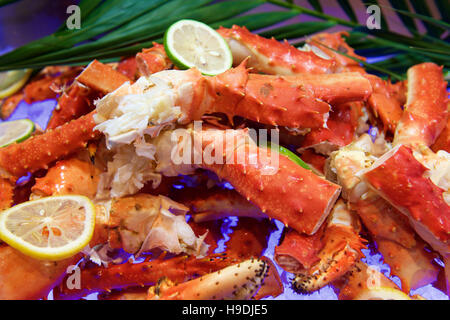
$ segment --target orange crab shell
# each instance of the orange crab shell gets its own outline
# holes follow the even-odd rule
[[[140,74],[145,76],[149,76],[154,73],[171,68],[173,64],[169,58],[166,53],[163,45],[153,42],[153,47],[147,49],[143,49],[140,53],[136,54],[136,64]]]
[[[321,58],[314,53],[302,51],[292,46],[287,42],[280,42],[274,39],[267,39],[252,33],[247,28],[234,25],[231,29],[221,27],[217,31],[226,39],[232,50],[235,65],[239,64],[250,55],[249,66],[261,72],[269,74],[281,74],[286,75],[300,73],[306,73],[315,74],[328,73],[334,68],[334,61]]]
[[[441,132],[446,127],[448,112],[448,94],[446,90],[447,84],[443,76],[442,68],[433,63],[424,63],[411,67],[408,71],[408,88],[407,101],[403,115],[398,125],[394,138],[394,145],[400,144],[413,145],[419,144],[429,146],[433,144]]]

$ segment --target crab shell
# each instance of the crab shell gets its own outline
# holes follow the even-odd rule
[[[268,265],[265,261],[258,259],[251,259],[240,263],[184,283],[167,288],[169,289],[157,288],[150,289],[148,299],[153,300],[212,300],[235,299],[239,300],[250,299],[255,295],[262,285],[268,271]]]
[[[153,42],[153,47],[147,49],[143,49],[140,53],[136,54],[136,63],[140,74],[145,76],[149,76],[153,74],[163,70],[169,69],[174,65],[168,57],[166,53],[163,45]]]
[[[379,159],[365,172],[363,176],[377,194],[384,198],[401,212],[406,215],[417,233],[425,240],[436,250],[444,256],[448,255],[450,251],[450,207],[445,201],[443,195],[444,190],[435,185],[430,179],[424,176],[428,169],[419,162],[414,156],[412,150],[404,146],[398,146],[387,153]]]
[[[393,143],[395,145],[403,144],[412,146],[421,145],[429,146],[433,144],[441,132],[446,127],[448,112],[448,94],[446,90],[447,84],[444,80],[442,68],[432,63],[421,63],[408,69],[408,85],[407,100],[404,112],[396,130]]]
[[[299,50],[286,42],[280,42],[274,39],[267,39],[252,33],[244,27],[234,26],[230,29],[221,27],[217,31],[228,43],[233,54],[234,65],[237,65],[250,56],[249,67],[254,68],[258,71],[268,74],[275,74],[286,75],[300,73],[308,73],[313,74],[328,73],[334,68],[334,61],[325,59],[320,57],[313,52],[308,52]]]

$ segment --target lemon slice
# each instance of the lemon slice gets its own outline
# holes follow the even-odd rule
[[[70,257],[81,251],[89,242],[93,234],[95,223],[95,206],[87,197],[74,195],[48,197],[23,203],[4,211],[0,215],[0,239],[25,254],[37,259],[48,260],[59,260]]]
[[[20,142],[26,140],[33,132],[35,128],[34,124],[31,120],[25,119],[20,120],[10,121],[0,123],[0,148],[6,146],[15,142]]]
[[[166,32],[164,38],[164,47],[169,57],[178,68],[185,69],[195,67],[205,75],[216,75],[222,73],[231,68],[233,59],[231,51],[227,43],[222,36],[213,29],[207,25],[198,21],[185,19],[177,22],[170,26]]]
[[[22,87],[28,80],[32,72],[32,69],[24,69],[22,70],[15,70],[3,72],[0,73],[0,99],[2,99],[11,95],[12,95],[22,88]]]
[[[368,288],[364,290],[356,296],[354,300],[412,300],[408,295],[401,291],[397,289],[386,287],[377,287],[373,288]]]

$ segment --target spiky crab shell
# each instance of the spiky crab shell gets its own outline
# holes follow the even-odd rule
[[[74,83],[70,88],[68,92],[64,92],[58,101],[58,105],[53,112],[48,124],[47,125],[47,129],[53,129],[68,122],[92,111],[93,107],[92,100],[96,95],[88,88],[78,83]]]
[[[214,300],[233,299],[242,300],[252,298],[260,288],[268,272],[268,265],[265,261],[258,259],[251,259],[226,268],[190,281],[164,289],[162,287],[155,290],[149,290],[149,299],[174,300]]]
[[[173,64],[169,58],[166,53],[163,45],[153,42],[153,46],[147,49],[143,49],[140,53],[136,54],[136,61],[137,67],[141,75],[148,76],[163,70],[170,69]]]
[[[77,81],[94,90],[105,94],[109,93],[113,91],[119,87],[125,82],[130,81],[128,77],[118,71],[114,70],[111,66],[104,64],[94,59],[83,71],[76,79]]]
[[[396,130],[394,138],[394,145],[402,144],[415,146],[418,145],[424,145],[429,146],[433,144],[441,132],[445,127],[448,114],[448,104],[447,83],[444,79],[442,68],[433,63],[424,63],[414,66],[408,69],[408,85],[407,100],[405,110]]]
[[[244,27],[234,26],[230,29],[221,27],[217,30],[225,39],[229,45],[233,54],[234,64],[238,65],[245,59],[250,56],[249,67],[255,68],[257,71],[269,74],[279,74],[286,75],[300,73],[309,73],[313,74],[330,73],[334,66],[334,61],[325,59],[320,57],[313,52],[308,52],[299,50],[286,42],[280,42],[274,39],[268,39],[252,33]]]
[[[230,182],[239,193],[258,206],[268,216],[278,220],[301,233],[314,234],[319,228],[330,212],[340,193],[341,187],[330,182],[301,167],[285,156],[278,153],[278,167],[275,173],[271,175],[265,172],[269,167],[265,160],[258,156],[258,147],[254,148],[243,145],[234,150],[233,158],[239,155],[245,155],[244,161],[224,164],[204,164],[202,167],[213,171],[221,178]],[[270,159],[272,150],[267,152]],[[255,163],[252,162],[257,158]]]
[[[195,257],[181,256],[168,259],[158,258],[154,260],[137,263],[128,262],[116,265],[112,264],[107,267],[100,266],[81,270],[80,277],[81,288],[75,288],[71,289],[67,286],[70,275],[67,276],[55,290],[55,296],[59,299],[78,299],[90,293],[137,286],[144,286],[155,285],[160,279],[165,278],[176,283],[184,282],[192,279],[196,277],[205,275],[215,271],[220,270],[239,261],[219,254],[199,259]]]
[[[428,177],[424,176],[428,169],[419,162],[414,156],[412,150],[407,147],[401,145],[391,150],[374,163],[363,175],[364,179],[369,183],[373,190],[385,199],[400,211],[408,217],[416,232],[436,250],[445,256],[450,252],[450,207],[445,201],[443,196],[444,190],[435,185]]]
[[[46,131],[44,134],[31,137],[23,142],[10,145],[7,147],[0,149],[0,168],[10,175],[17,178],[40,169],[47,169],[49,164],[86,146],[87,142],[98,137],[101,133],[93,130],[96,124],[93,118],[94,111],[91,113],[51,130]]]
[[[450,117],[448,117],[447,124],[445,128],[441,133],[436,141],[431,147],[431,148],[434,152],[438,152],[439,150],[443,150],[450,153]]]
[[[292,284],[294,289],[300,292],[311,292],[317,290],[338,279],[346,273],[364,256],[361,250],[365,247],[364,242],[366,241],[359,236],[360,225],[355,215],[350,211],[342,200],[339,200],[334,207],[328,221],[321,239],[323,248],[316,254],[320,260],[311,267],[296,274]]]
[[[409,293],[410,289],[416,289],[436,281],[438,269],[432,262],[435,257],[435,254],[425,251],[425,244],[416,234],[410,225],[406,217],[399,212],[385,200],[377,195],[373,191],[369,191],[364,198],[359,201],[352,207],[357,213],[377,244],[378,249],[383,256],[384,260],[391,268],[391,273],[399,277],[402,283],[402,288],[405,293]]]
[[[318,254],[323,246],[321,239],[323,232],[322,228],[312,236],[300,234],[294,230],[290,229],[284,236],[281,242],[281,244],[275,247],[274,258],[278,265],[288,272],[295,273],[299,273],[305,269],[309,269],[320,260]]]

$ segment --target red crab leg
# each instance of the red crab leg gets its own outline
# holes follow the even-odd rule
[[[159,259],[138,263],[127,262],[123,264],[113,265],[106,267],[96,267],[82,270],[80,274],[81,289],[68,289],[68,276],[54,292],[58,299],[78,299],[88,294],[99,291],[109,291],[113,289],[123,288],[135,286],[155,285],[161,279],[165,277],[176,283],[187,281],[197,276],[204,275],[224,268],[238,261],[230,259],[219,254],[199,259],[193,257],[181,256],[163,260]]]
[[[414,156],[412,150],[404,146],[400,146],[393,149],[376,161],[373,166],[366,171],[363,178],[370,184],[374,191],[384,198],[401,212],[407,216],[417,233],[437,251],[446,257],[450,252],[450,207],[445,201],[443,195],[444,190],[435,185],[431,180],[424,175],[428,170]]]
[[[441,133],[434,144],[430,147],[434,152],[438,152],[439,150],[443,150],[450,153],[450,117],[448,117],[447,122],[447,124],[445,128]]]
[[[33,172],[39,169],[47,168],[50,163],[79,149],[83,148],[89,140],[96,138],[100,133],[92,130],[96,125],[93,117],[94,111],[89,114],[67,123],[52,130],[50,130],[41,135],[34,136],[21,143],[11,145],[0,149],[0,167],[6,174],[17,178],[27,174],[27,172]]]
[[[265,174],[265,169],[269,168],[266,160],[272,157],[271,150],[267,148],[267,158],[258,156],[266,151],[260,151],[258,147],[247,144],[243,144],[231,150],[223,147],[215,146],[213,150],[224,150],[224,165],[203,163],[201,167],[213,171],[220,177],[230,182],[239,193],[258,206],[268,216],[276,219],[302,233],[313,234],[317,231],[329,213],[340,193],[341,187],[317,176],[309,170],[304,169],[282,154],[273,155],[278,157],[279,164],[275,174],[271,175]],[[214,136],[223,134],[221,130],[207,130],[202,132],[202,143],[206,146],[214,146]],[[246,139],[246,134],[235,131],[238,137]],[[229,159],[236,159],[231,164]],[[243,159],[238,160],[243,155]]]
[[[363,223],[372,235],[377,244],[378,249],[383,256],[385,261],[391,268],[391,273],[399,277],[402,283],[402,289],[406,294],[410,291],[434,282],[436,280],[439,270],[432,262],[436,255],[425,251],[425,244],[415,233],[403,215],[377,195],[372,195],[360,200],[353,207],[361,218]]]
[[[148,299],[151,300],[198,300],[249,299],[255,295],[260,288],[268,271],[268,266],[267,262],[257,259],[251,259],[223,269],[213,273],[208,274],[196,279],[166,288],[164,287],[165,283],[160,284],[155,288],[150,288]]]
[[[131,57],[125,58],[120,61],[118,65],[116,70],[121,73],[128,77],[131,81],[135,81],[139,76],[138,75],[138,68],[135,55]]]
[[[164,46],[155,42],[154,42],[152,47],[148,49],[143,49],[141,53],[136,54],[136,59],[137,67],[141,75],[148,76],[154,73],[164,70],[170,69],[173,65],[171,61],[168,57],[164,49]]]
[[[254,68],[259,71],[264,73],[285,75],[301,73],[308,73],[313,74],[328,73],[333,69],[334,65],[333,60],[324,59],[311,52],[307,52],[299,50],[286,42],[280,42],[274,39],[267,39],[252,33],[246,29],[247,28],[234,25],[231,29],[221,27],[217,30],[227,41],[233,53],[234,64],[237,65],[250,56],[249,67]]]
[[[58,104],[56,108],[53,112],[46,129],[53,129],[69,121],[77,118],[89,112],[93,109],[93,105],[91,102],[93,98],[93,95],[91,90],[75,82],[70,88],[68,93],[64,92],[58,101]]]
[[[397,126],[402,116],[403,112],[401,105],[398,99],[390,93],[388,87],[389,83],[375,76],[371,75],[365,75],[370,80],[373,90],[373,92],[368,101],[369,106],[377,119],[379,117],[384,127],[384,132],[388,131],[394,133]]]
[[[14,189],[14,185],[10,180],[6,179],[4,179],[0,177],[0,212],[5,209],[10,208],[13,203]]]
[[[295,128],[299,127],[306,128],[323,128],[327,120],[331,105],[355,101],[364,101],[371,95],[372,89],[369,81],[357,73],[344,73],[328,75],[316,75],[300,74],[293,76],[277,76],[250,74],[247,81],[242,78],[243,74],[242,65],[214,78],[216,92],[228,93],[223,99],[225,104],[220,103],[221,99],[217,99],[216,111],[240,116],[255,121],[267,124],[285,126]],[[229,104],[230,88],[234,89],[238,103]],[[235,85],[240,77],[242,86]],[[230,106],[236,106],[230,111]],[[240,94],[242,101],[238,100]],[[223,87],[228,90],[223,92]]]
[[[433,144],[447,123],[448,110],[448,95],[446,90],[447,84],[444,80],[442,68],[432,63],[424,63],[411,67],[408,71],[408,86],[407,101],[404,112],[394,136],[394,145],[403,144],[415,146],[420,145],[429,146]]]
[[[323,237],[320,239],[323,245],[317,255],[319,261],[314,264],[309,268],[296,273],[293,283],[294,288],[301,292],[311,292],[321,288],[344,275],[348,271],[364,256],[361,250],[366,246],[362,243],[366,241],[359,236],[359,222],[355,216],[348,210],[345,203],[340,199],[334,207],[323,233]],[[311,253],[314,253],[314,247]]]
[[[118,71],[114,70],[111,66],[104,64],[94,59],[83,71],[76,79],[81,83],[88,87],[105,94],[109,93],[113,91],[119,87],[125,82],[130,81],[128,77]]]

